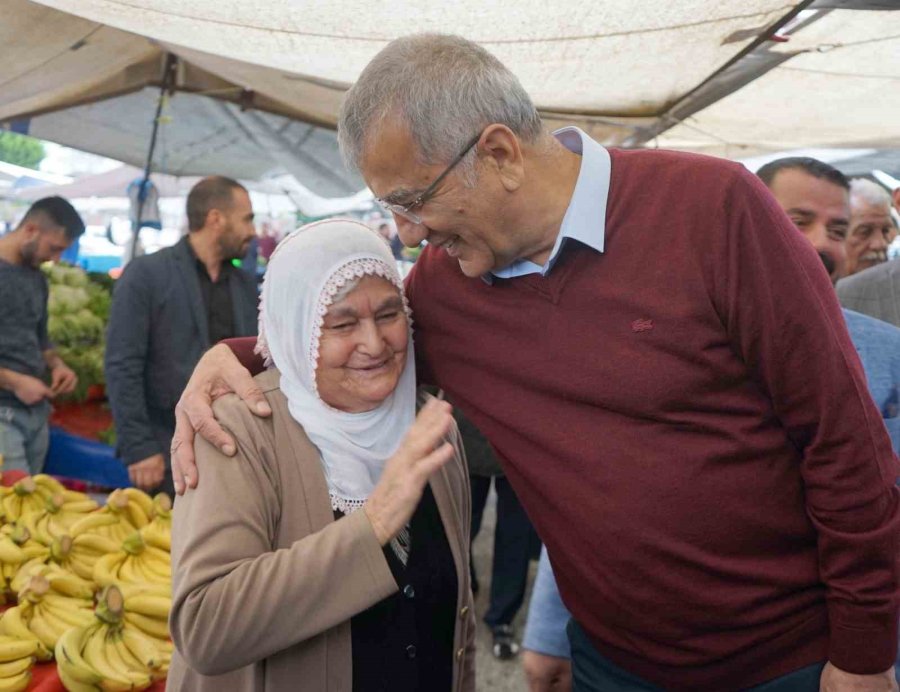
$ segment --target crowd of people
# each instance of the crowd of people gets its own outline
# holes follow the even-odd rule
[[[474,690],[474,592],[480,587],[470,554],[491,485],[497,493],[497,520],[485,621],[493,637],[493,656],[508,661],[520,651],[512,620],[524,602],[529,563],[542,549],[520,656],[532,690],[896,690],[900,585],[900,272],[886,251],[897,236],[900,194],[811,158],[778,158],[754,173],[733,162],[678,152],[607,149],[574,126],[550,134],[517,78],[484,48],[460,37],[432,34],[398,38],[377,54],[344,97],[337,134],[347,164],[359,171],[397,228],[337,219],[311,224],[264,248],[269,263],[258,310],[256,281],[232,266],[255,235],[250,197],[238,182],[218,175],[198,182],[187,197],[188,234],[174,247],[132,261],[116,284],[107,340],[106,377],[121,457],[135,486],[178,492],[173,533],[172,689],[289,690],[302,678],[315,690]],[[15,230],[0,238],[0,449],[9,464],[40,471],[46,449],[48,401],[74,387],[73,374],[53,352],[46,334],[46,284],[36,266],[57,257],[85,227],[69,203],[52,197],[35,204]],[[397,264],[412,257],[401,247],[423,248],[405,282]]]

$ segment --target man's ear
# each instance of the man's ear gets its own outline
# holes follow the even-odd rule
[[[525,175],[524,156],[519,138],[507,126],[500,124],[493,124],[484,129],[478,144],[479,154],[486,165],[496,171],[502,185],[507,191],[512,192],[516,190],[523,184]]]
[[[900,186],[899,188],[894,189],[892,195],[893,203],[894,207],[898,214],[900,214]]]
[[[32,241],[40,236],[42,230],[39,224],[32,221],[29,221],[22,224],[20,228],[27,242],[28,241]]]
[[[222,224],[224,220],[224,216],[220,210],[213,208],[208,211],[204,225],[204,227],[215,228],[219,228]]]

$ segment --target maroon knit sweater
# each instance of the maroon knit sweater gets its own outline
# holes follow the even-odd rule
[[[896,481],[898,466],[829,281],[817,255],[780,210],[762,185],[739,165],[705,157],[652,151],[613,151],[604,254],[571,242],[550,273],[493,282],[466,278],[445,252],[426,248],[409,278],[408,291],[415,318],[420,380],[438,384],[487,436],[549,551],[563,600],[603,654],[632,673],[670,689],[735,689],[753,685],[825,658],[849,672],[874,673],[891,667],[897,644],[900,514]]]

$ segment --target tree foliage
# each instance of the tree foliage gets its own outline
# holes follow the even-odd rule
[[[0,160],[9,163],[33,169],[37,169],[46,154],[43,143],[39,140],[26,136],[11,132],[0,131]]]

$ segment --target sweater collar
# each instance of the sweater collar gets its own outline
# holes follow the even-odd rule
[[[547,262],[543,267],[525,259],[518,260],[506,267],[490,272],[482,277],[488,283],[492,283],[493,278],[511,278],[536,273],[546,275],[551,271],[565,242],[569,240],[577,241],[600,252],[604,252],[606,209],[610,184],[611,166],[610,153],[578,127],[567,127],[553,132],[554,136],[569,150],[581,156],[580,170],[571,199],[563,219],[555,245]]]

